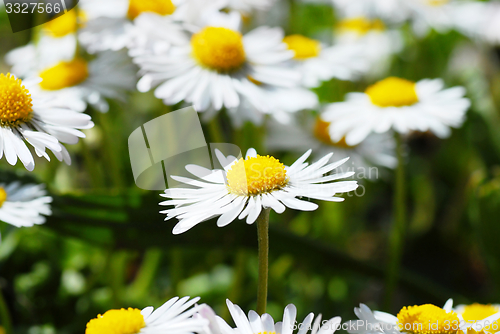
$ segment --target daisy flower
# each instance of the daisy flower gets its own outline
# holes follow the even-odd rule
[[[202,332],[206,328],[207,320],[192,317],[199,307],[192,307],[199,299],[199,297],[190,300],[189,297],[174,297],[168,301],[156,310],[152,307],[147,307],[142,310],[133,308],[109,310],[102,315],[99,315],[87,323],[85,334],[99,334],[103,333],[124,334],[137,334],[146,333],[155,334],[160,333],[183,334],[190,334]]]
[[[339,141],[345,136],[345,140],[348,145],[355,145],[361,143],[371,132],[383,133],[393,129],[397,132],[404,134],[414,131],[424,132],[429,131],[442,138],[450,135],[450,127],[458,127],[463,123],[465,114],[470,105],[470,101],[464,97],[465,91],[463,87],[444,89],[444,82],[440,79],[427,79],[416,82],[394,77],[389,77],[374,84],[366,89],[364,93],[348,93],[345,102],[332,103],[325,107],[325,111],[321,116],[324,121],[331,122],[329,129],[332,140]]]
[[[379,19],[372,19],[365,17],[360,16],[345,18],[338,21],[335,28],[335,34],[334,43],[342,45],[361,45],[360,51],[369,64],[369,68],[368,72],[374,77],[386,72],[390,64],[390,57],[395,54],[401,51],[403,46],[403,40],[400,32],[394,29],[388,30],[384,23]]]
[[[230,9],[235,10],[241,13],[246,16],[250,15],[254,10],[264,11],[269,9],[277,0],[224,0],[224,6]]]
[[[410,13],[408,9],[405,5],[405,2],[410,0],[359,0],[355,1],[349,0],[331,0],[334,6],[342,17],[357,17],[380,18],[392,22],[401,22],[409,18]]]
[[[275,323],[273,318],[267,313],[260,316],[253,310],[250,310],[247,317],[238,305],[233,304],[230,300],[225,300],[236,328],[232,328],[220,317],[216,316],[212,309],[205,304],[200,307],[199,313],[200,317],[209,320],[209,334],[233,334],[237,333],[242,334],[277,333],[284,334],[293,334],[297,328],[297,334],[306,334],[311,330],[310,334],[332,334],[340,327],[341,317],[335,317],[327,321],[321,321],[322,317],[320,313],[314,320],[314,313],[309,313],[303,321],[298,325],[296,321],[297,309],[292,303],[285,307],[282,321]]]
[[[278,213],[282,213],[286,207],[298,210],[311,211],[317,208],[317,204],[299,199],[299,197],[306,197],[312,199],[340,202],[345,199],[334,195],[356,190],[357,186],[357,181],[330,182],[352,176],[354,172],[341,173],[329,175],[324,175],[342,165],[347,159],[327,164],[334,153],[327,155],[311,165],[305,162],[311,153],[310,149],[288,168],[274,157],[257,155],[255,149],[248,149],[245,159],[238,159],[232,156],[225,157],[220,151],[216,150],[216,155],[221,165],[224,169],[212,171],[196,165],[187,165],[185,169],[197,178],[171,176],[174,180],[195,188],[168,188],[162,196],[171,199],[160,203],[160,205],[174,205],[175,207],[160,212],[167,215],[166,220],[176,217],[179,221],[173,230],[173,234],[179,234],[210,218],[218,216],[217,225],[222,228],[236,219],[246,219],[247,225],[255,222],[263,208],[271,208]]]
[[[223,26],[206,26],[189,35],[182,46],[175,47],[169,53],[137,57],[133,60],[140,66],[143,76],[137,84],[139,91],[147,91],[156,85],[155,96],[163,100],[165,104],[170,105],[183,101],[192,104],[197,111],[205,111],[213,108],[216,112],[223,108],[237,108],[243,99],[247,99],[255,106],[262,106],[262,89],[275,86],[289,88],[299,86],[300,74],[296,70],[285,68],[284,63],[293,57],[293,52],[289,50],[283,42],[283,31],[279,28],[260,27],[243,36],[238,30],[240,19],[229,15]],[[262,83],[261,88],[254,82]]]
[[[25,142],[33,146],[37,155],[50,159],[46,152],[46,148],[53,152],[57,159],[70,165],[71,161],[69,154],[62,143],[75,144],[86,135],[76,129],[87,129],[93,127],[90,116],[61,107],[48,99],[39,96],[35,93],[31,93],[30,89],[37,84],[37,80],[27,80],[23,82],[11,74],[0,74],[0,159],[4,154],[8,164],[15,165],[18,159],[22,162],[26,169],[32,171],[34,167],[34,159]]]
[[[406,5],[410,8],[412,19],[412,23],[415,33],[420,36],[425,36],[432,28],[443,34],[453,28],[453,15],[457,1],[451,0],[407,0]]]
[[[484,304],[474,303],[467,305],[461,304],[454,307],[453,309],[459,316],[465,322],[473,327],[476,322],[484,320],[499,313],[500,311],[500,304]],[[497,320],[492,321],[488,324],[486,324],[485,331],[491,333],[499,332],[500,328],[499,324]],[[450,299],[449,304],[449,308],[451,308],[454,302]]]
[[[363,178],[378,177],[378,172],[374,176],[371,172],[372,166],[383,166],[389,168],[394,168],[397,163],[394,153],[395,144],[391,135],[387,133],[383,134],[373,134],[369,136],[358,145],[350,146],[345,143],[345,138],[338,141],[333,141],[329,132],[329,123],[324,121],[319,117],[314,118],[300,119],[293,124],[280,124],[277,122],[270,122],[269,127],[268,136],[266,140],[267,148],[276,151],[287,151],[302,152],[310,147],[319,156],[323,156],[331,152],[335,153],[336,159],[350,158],[349,162],[338,170],[345,171],[349,170],[356,171],[357,178]]]
[[[110,98],[125,101],[125,91],[131,91],[135,88],[136,80],[135,76],[137,70],[135,66],[127,55],[125,51],[119,51],[115,52],[107,51],[98,54],[96,58],[90,61],[77,57],[67,61],[62,61],[48,68],[41,69],[38,74],[43,79],[36,88],[37,93],[58,101],[62,105],[67,106],[76,111],[84,111],[89,104],[101,112],[108,112],[109,106],[104,98]]]
[[[43,185],[29,184],[23,185],[19,182],[12,182],[8,184],[0,184],[0,221],[10,224],[17,227],[28,227],[45,223],[46,219],[45,216],[51,215],[50,203],[52,202],[52,197],[48,196]]]
[[[361,46],[345,44],[344,45],[326,46],[316,40],[297,34],[285,37],[283,41],[294,54],[294,62],[298,69],[302,74],[303,80],[302,84],[306,87],[316,87],[320,85],[322,81],[327,81],[333,78],[344,80],[353,80],[362,73],[368,70],[368,64],[365,58],[363,58],[363,50]]]
[[[373,311],[364,304],[360,304],[360,308],[355,308],[354,311],[359,320],[349,322],[348,331],[351,334],[375,334],[392,333],[396,334],[400,333],[423,334],[459,334],[468,333],[468,330],[473,329],[479,333],[490,325],[500,317],[500,313],[497,313],[483,320],[475,322],[472,324],[462,320],[464,319],[451,308],[452,302],[450,299],[443,308],[430,304],[403,307],[396,316],[388,313],[377,311]]]

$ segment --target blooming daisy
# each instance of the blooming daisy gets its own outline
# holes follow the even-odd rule
[[[403,44],[403,40],[400,32],[394,29],[388,30],[383,22],[379,19],[372,19],[365,17],[359,16],[355,17],[344,18],[338,21],[335,28],[335,35],[334,43],[342,45],[361,45],[360,51],[369,64],[369,73],[376,76],[387,71],[390,64],[390,57],[402,50]]]
[[[453,309],[459,316],[465,322],[473,327],[476,322],[484,320],[499,313],[500,311],[500,304],[484,304],[474,303],[467,305],[461,304],[453,307]],[[497,320],[489,322],[491,323],[486,324],[485,331],[491,333],[498,332],[500,328],[499,324]],[[452,309],[453,303],[454,302],[450,299],[448,303],[448,308]]]
[[[230,9],[235,10],[243,14],[243,15],[247,15],[251,14],[253,10],[257,10],[262,11],[268,10],[277,0],[225,0],[225,7]]]
[[[282,213],[286,207],[298,210],[311,211],[317,208],[317,204],[299,199],[299,197],[339,202],[345,199],[334,195],[355,190],[357,186],[357,181],[329,182],[352,176],[355,172],[340,173],[329,175],[324,175],[343,164],[348,158],[328,164],[333,152],[327,155],[311,165],[305,162],[311,153],[310,149],[289,167],[284,165],[275,157],[258,155],[254,149],[248,149],[245,159],[238,159],[232,156],[225,157],[220,151],[216,150],[216,155],[221,165],[225,169],[212,171],[196,165],[187,165],[185,169],[197,178],[195,179],[185,177],[171,176],[174,180],[196,188],[173,188],[165,190],[165,194],[160,195],[171,199],[160,203],[160,205],[174,205],[175,207],[160,212],[167,215],[166,220],[176,217],[179,221],[173,230],[173,234],[179,234],[210,218],[219,216],[217,223],[219,227],[226,226],[237,218],[241,220],[245,218],[248,225],[254,223],[263,208],[271,208],[278,213]]]
[[[335,7],[342,17],[357,17],[380,18],[392,22],[401,22],[405,20],[409,17],[410,13],[408,9],[405,5],[406,0],[358,0],[354,1],[350,0],[331,0]]]
[[[174,297],[155,310],[153,307],[145,307],[142,311],[134,308],[109,310],[102,315],[99,315],[87,323],[85,334],[132,334],[149,333],[154,334],[158,333],[189,334],[203,332],[207,324],[205,319],[192,317],[197,311],[198,307],[192,307],[199,299],[199,297],[190,300],[189,297]]]
[[[266,140],[267,148],[271,150],[277,150],[301,152],[310,148],[319,156],[323,156],[331,152],[335,153],[336,159],[342,159],[350,157],[348,164],[338,168],[341,170],[355,170],[357,177],[377,177],[370,172],[370,167],[377,166],[382,166],[390,168],[394,168],[397,163],[394,153],[395,144],[391,135],[387,133],[383,134],[373,134],[369,136],[358,145],[350,146],[345,143],[345,138],[338,141],[333,141],[329,132],[329,123],[324,121],[319,117],[314,118],[300,119],[293,124],[280,124],[277,122],[270,122],[269,127],[268,136]]]
[[[242,99],[247,99],[255,106],[260,105],[262,87],[296,87],[300,80],[300,74],[295,70],[284,67],[285,62],[293,57],[294,53],[282,42],[284,32],[279,28],[260,27],[243,36],[238,30],[240,19],[224,21],[224,26],[206,26],[190,35],[183,45],[173,48],[169,53],[137,57],[133,60],[140,66],[143,76],[138,83],[138,91],[147,91],[156,85],[155,96],[162,99],[166,105],[171,105],[183,101],[194,105],[196,111],[204,111],[212,108],[217,111],[224,107],[229,108],[238,108]],[[260,88],[256,82],[263,84]]]
[[[107,51],[98,54],[96,58],[90,61],[77,57],[67,61],[62,61],[52,66],[40,70],[38,75],[43,79],[36,88],[37,93],[58,101],[62,105],[67,106],[76,111],[83,111],[87,108],[87,104],[91,105],[101,112],[108,112],[109,106],[104,98],[112,98],[121,100],[125,100],[125,91],[131,91],[135,88],[136,80],[135,75],[137,70],[135,66],[127,55],[125,51],[119,51],[115,52]]]
[[[450,127],[459,127],[463,122],[465,113],[470,105],[470,101],[464,97],[465,91],[463,87],[444,89],[444,82],[440,79],[427,79],[416,82],[394,77],[389,77],[374,84],[366,89],[364,93],[348,93],[345,102],[332,103],[325,107],[325,111],[321,116],[324,121],[332,123],[329,128],[332,140],[336,141],[341,140],[345,135],[345,140],[348,145],[356,145],[365,139],[371,132],[381,133],[388,132],[391,128],[400,133],[405,134],[411,131],[430,131],[439,137],[447,137],[450,133]]]
[[[473,329],[479,333],[500,317],[500,313],[497,313],[485,319],[471,323],[465,322],[461,316],[451,309],[452,300],[448,300],[443,308],[430,304],[403,307],[396,316],[388,313],[377,311],[373,311],[364,304],[360,304],[360,308],[355,308],[354,311],[359,320],[349,322],[348,331],[351,334],[365,334],[388,333],[435,334],[459,334],[468,333],[468,329]]]
[[[10,224],[17,227],[27,227],[35,225],[43,224],[46,220],[45,216],[51,215],[50,203],[52,202],[52,197],[48,196],[43,185],[29,184],[23,185],[19,182],[12,182],[7,185],[0,183],[0,221]]]
[[[209,334],[235,334],[233,333],[246,334],[275,333],[284,334],[293,334],[296,328],[298,334],[307,334],[311,328],[311,334],[332,334],[340,327],[341,317],[334,317],[327,321],[321,321],[322,318],[321,313],[314,321],[314,314],[310,312],[301,323],[297,325],[296,319],[297,309],[292,303],[285,307],[282,322],[275,323],[272,317],[267,313],[260,316],[253,310],[250,310],[247,317],[238,305],[233,304],[230,300],[225,300],[236,327],[232,328],[220,317],[216,316],[212,309],[205,304],[200,307],[199,312],[200,316],[209,320]]]
[[[18,158],[30,172],[34,169],[34,160],[32,154],[26,145],[25,141],[34,147],[36,154],[50,160],[45,148],[53,152],[57,159],[70,165],[71,161],[69,154],[61,143],[76,144],[79,138],[86,136],[76,129],[87,129],[94,126],[90,116],[61,107],[50,100],[31,92],[30,89],[37,84],[38,80],[27,80],[23,81],[10,74],[0,74],[0,159],[4,154],[8,164],[15,165]]]
[[[294,54],[294,60],[303,77],[303,85],[307,87],[316,87],[320,85],[322,81],[327,81],[333,78],[337,78],[343,80],[353,80],[362,73],[368,70],[368,64],[366,60],[363,56],[363,48],[359,45],[350,45],[346,44],[342,45],[326,46],[316,40],[297,34],[285,37],[283,41]]]
[[[453,15],[457,1],[453,0],[409,0],[404,3],[410,8],[411,12],[413,29],[417,35],[422,36],[426,35],[431,28],[443,34],[453,28]]]

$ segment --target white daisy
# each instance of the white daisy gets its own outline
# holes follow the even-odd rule
[[[390,22],[401,22],[409,18],[410,13],[409,9],[405,6],[405,2],[410,0],[358,0],[354,1],[350,0],[331,0],[341,17],[358,17],[381,18]]]
[[[368,70],[368,62],[363,56],[364,52],[362,46],[354,44],[347,44],[330,46],[326,46],[316,40],[297,34],[285,37],[283,41],[287,44],[288,48],[294,52],[294,62],[298,70],[302,73],[303,79],[302,84],[307,87],[316,87],[320,85],[322,81],[327,81],[333,78],[344,80],[352,80],[358,77],[362,73]]]
[[[46,219],[45,216],[51,215],[50,203],[52,202],[52,197],[48,196],[43,185],[29,184],[23,185],[19,182],[12,182],[7,185],[0,183],[0,221],[10,224],[17,227],[28,227],[45,223]]]
[[[404,3],[410,8],[411,12],[413,29],[417,35],[422,36],[426,35],[432,28],[441,33],[445,33],[453,28],[454,21],[453,17],[455,6],[458,1],[452,0],[408,0]]]
[[[230,9],[235,10],[245,15],[251,15],[252,11],[257,10],[262,11],[269,10],[271,7],[277,0],[224,0],[225,3],[224,6]]]
[[[175,207],[160,212],[167,215],[166,220],[176,217],[179,221],[173,230],[173,234],[179,234],[210,218],[219,216],[217,223],[219,227],[226,226],[237,218],[241,220],[245,218],[248,225],[254,223],[263,208],[271,208],[278,213],[282,213],[286,207],[298,210],[311,211],[317,208],[317,204],[299,199],[298,197],[339,202],[345,199],[334,195],[356,190],[357,186],[357,181],[329,182],[352,176],[353,172],[325,175],[344,163],[347,159],[328,164],[333,152],[310,165],[304,161],[312,154],[310,149],[293,164],[289,168],[273,157],[257,155],[255,149],[248,149],[246,159],[238,159],[232,156],[225,157],[220,151],[216,150],[216,154],[223,170],[211,170],[195,165],[187,165],[185,169],[198,179],[172,176],[172,179],[195,188],[168,188],[162,196],[172,199],[160,203],[160,205],[174,205]]]
[[[470,325],[470,328],[474,329],[474,325],[478,322],[489,318],[491,320],[489,324],[485,324],[485,328],[483,330],[488,333],[494,333],[500,331],[500,326],[498,322],[498,315],[500,311],[500,304],[483,304],[475,303],[467,305],[461,304],[453,307],[453,300],[449,299],[445,308],[451,309],[456,312],[462,321]],[[495,319],[490,318],[491,317],[495,317]]]
[[[479,332],[485,329],[500,317],[500,312],[480,321],[475,322],[472,324],[467,322],[458,314],[452,310],[452,301],[449,299],[443,308],[431,304],[403,307],[396,316],[388,313],[377,311],[373,311],[364,304],[360,304],[360,308],[355,308],[354,311],[359,320],[349,322],[348,331],[351,334],[383,334],[388,333],[397,334],[401,333],[422,334],[439,334],[437,333],[454,334],[467,333],[467,329],[473,329]]]
[[[370,169],[374,166],[383,166],[389,168],[394,168],[397,163],[394,153],[395,144],[393,138],[389,133],[381,134],[373,134],[369,136],[359,144],[354,146],[350,146],[346,144],[344,138],[336,142],[332,140],[329,131],[330,124],[324,121],[319,117],[313,118],[309,117],[306,119],[299,118],[299,120],[293,124],[280,124],[276,122],[270,122],[268,127],[266,143],[268,149],[278,151],[285,151],[302,152],[310,148],[314,151],[317,156],[323,156],[333,151],[337,160],[350,157],[350,160],[344,165],[338,168],[337,171],[355,171],[358,178],[376,178],[379,173],[372,173]]]
[[[78,57],[67,61],[62,61],[48,68],[41,69],[37,74],[43,79],[35,88],[37,93],[55,100],[61,105],[66,106],[76,111],[85,111],[88,103],[101,112],[108,112],[109,106],[104,98],[110,98],[125,101],[125,91],[131,91],[135,88],[136,80],[136,67],[124,51],[108,51],[97,54],[96,58],[90,61]]]
[[[221,317],[216,316],[212,309],[205,304],[200,307],[199,314],[202,318],[208,319],[210,324],[209,330],[209,334],[256,334],[267,333],[292,334],[295,332],[298,334],[306,334],[311,330],[310,334],[332,334],[340,327],[341,317],[335,317],[327,321],[321,321],[322,317],[320,313],[314,320],[314,313],[309,313],[301,323],[297,324],[296,320],[297,310],[293,304],[290,304],[285,308],[282,321],[275,323],[272,317],[267,313],[260,316],[253,310],[250,310],[247,317],[238,305],[234,305],[231,301],[226,300],[227,305],[233,320],[237,328],[230,327]]]
[[[360,52],[364,58],[368,60],[369,66],[368,73],[373,76],[378,76],[387,71],[390,65],[390,60],[391,56],[401,51],[403,47],[403,39],[399,30],[392,29],[388,30],[383,22],[379,19],[372,19],[365,17],[360,16],[354,17],[344,18],[338,21],[335,28],[334,43],[342,45],[360,45]]]
[[[465,91],[463,87],[444,89],[444,82],[440,79],[431,80],[427,79],[416,82],[394,77],[389,77],[374,84],[366,89],[364,93],[348,93],[345,102],[332,103],[327,106],[321,117],[327,122],[331,122],[330,133],[333,140],[337,141],[344,137],[348,145],[355,145],[361,142],[372,132],[381,133],[388,132],[391,128],[400,133],[405,134],[411,131],[432,132],[439,137],[447,137],[450,133],[450,127],[458,127],[463,123],[465,114],[470,105],[470,101],[464,97]]]
[[[12,75],[0,74],[0,159],[4,154],[8,163],[12,165],[16,164],[18,157],[26,168],[31,171],[34,169],[34,160],[32,154],[26,145],[25,141],[34,147],[36,154],[50,160],[45,148],[53,152],[57,159],[70,165],[71,161],[69,154],[62,143],[75,144],[86,135],[76,129],[87,129],[93,127],[90,116],[60,107],[52,101],[39,96],[35,93],[31,93],[30,88],[37,84],[39,80],[27,80],[23,82]]]
[[[293,52],[288,50],[286,44],[282,43],[283,33],[280,28],[259,27],[243,36],[238,30],[240,20],[233,20],[234,16],[229,16],[223,23],[226,27],[216,26],[207,26],[189,36],[182,46],[175,47],[166,54],[148,55],[134,58],[144,76],[139,80],[138,87],[139,91],[147,91],[156,85],[155,96],[162,99],[166,105],[171,105],[183,101],[194,105],[196,110],[201,111],[212,109],[217,111],[224,107],[229,108],[238,108],[242,99],[248,99],[253,106],[262,106],[262,87],[296,87],[299,83],[300,75],[296,70],[284,68],[284,63],[293,57]],[[264,84],[260,88],[254,81]]]
[[[456,4],[454,10],[453,16],[454,22],[454,27],[463,34],[477,41],[481,41],[495,45],[500,45],[500,4],[496,2],[465,1]]]
[[[142,311],[134,308],[109,310],[102,315],[99,315],[87,323],[85,334],[99,334],[103,333],[124,334],[158,334],[162,333],[181,334],[190,334],[203,332],[207,325],[207,320],[200,318],[193,318],[199,307],[194,305],[199,299],[199,297],[190,300],[189,297],[174,297],[155,310],[151,306],[143,309]]]

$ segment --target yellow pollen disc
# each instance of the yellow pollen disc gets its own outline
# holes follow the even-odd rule
[[[99,314],[95,319],[90,320],[87,324],[85,334],[135,334],[139,333],[141,329],[145,327],[145,322],[140,310],[131,308],[123,309],[118,310],[114,309],[106,312],[102,315]]]
[[[382,80],[367,88],[365,92],[370,98],[372,103],[381,107],[395,107],[410,106],[420,101],[419,100],[416,91],[416,83],[411,81],[395,77],[389,77],[383,80]]]
[[[5,127],[14,127],[22,123],[24,123],[30,120],[32,116],[32,100],[29,91],[22,85],[22,81],[9,74],[5,75],[0,73],[0,126]]]
[[[4,188],[2,187],[0,187],[0,208],[2,207],[4,202],[5,202],[7,198],[7,194]]]
[[[298,34],[287,36],[283,39],[284,43],[289,47],[287,48],[295,52],[294,58],[300,60],[316,57],[320,54],[321,50],[321,44],[320,42]]]
[[[459,324],[459,319],[456,313],[452,311],[448,312],[441,308],[431,304],[424,304],[426,305],[404,307],[397,315],[398,321],[398,327],[400,331],[412,334],[454,334],[458,332]]]
[[[288,182],[285,167],[281,162],[273,157],[256,155],[258,157],[252,157],[245,160],[242,158],[233,165],[227,173],[227,183],[228,191],[233,194],[243,196],[252,196],[265,193],[269,193],[275,190],[283,189]]]
[[[60,38],[67,35],[71,33],[75,33],[78,27],[77,22],[77,17],[76,10],[70,10],[65,14],[54,19],[44,24],[43,27],[54,37]]]
[[[360,35],[364,35],[372,31],[384,31],[385,27],[384,23],[380,19],[371,20],[364,17],[356,17],[354,18],[350,18],[342,20],[338,22],[336,27],[340,33],[352,32],[356,33]]]
[[[331,123],[325,121],[318,117],[314,126],[314,135],[318,140],[327,145],[347,149],[351,149],[356,146],[351,146],[347,144],[344,137],[337,142],[332,141],[328,129]]]
[[[162,15],[170,15],[175,11],[176,7],[171,0],[129,0],[129,6],[127,15],[129,19],[133,20],[143,12],[153,12]]]
[[[203,66],[221,72],[230,72],[238,69],[244,64],[246,57],[243,42],[243,37],[239,32],[229,29],[221,27],[207,27],[192,36],[191,43],[193,51],[193,55],[198,62]]]
[[[70,61],[64,61],[60,62],[56,65],[41,72],[40,76],[43,80],[40,84],[41,88],[48,90],[57,90],[77,85],[86,80],[89,75],[87,61],[77,58]]]

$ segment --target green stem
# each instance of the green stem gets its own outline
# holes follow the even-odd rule
[[[264,208],[257,219],[258,245],[258,256],[259,260],[258,269],[258,280],[257,303],[256,311],[260,316],[266,312],[268,284],[268,265],[269,257],[268,259],[269,251],[269,220],[270,208]]]
[[[396,133],[395,135],[396,145],[396,151],[398,162],[395,178],[394,203],[394,220],[391,229],[389,239],[389,261],[386,279],[386,286],[384,308],[388,311],[390,310],[393,297],[398,282],[403,250],[403,245],[406,226],[406,198],[404,160],[404,153],[403,142],[400,134]]]
[[[11,334],[13,333],[11,320],[10,313],[2,293],[1,288],[0,290],[0,325],[4,327],[3,328],[5,332],[5,334]]]

